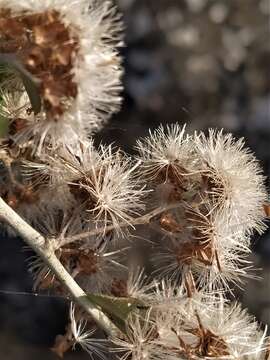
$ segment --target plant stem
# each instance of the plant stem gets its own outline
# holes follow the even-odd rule
[[[43,236],[34,229],[27,223],[12,209],[5,203],[0,196],[0,220],[5,222],[13,228],[25,241],[38,254],[60,281],[67,289],[77,303],[82,306],[87,313],[91,316],[100,327],[110,335],[116,332],[117,328],[101,310],[87,298],[87,295],[67,271],[56,256],[53,249]]]
[[[118,228],[133,227],[138,225],[142,225],[149,224],[152,219],[157,216],[161,214],[165,211],[179,207],[179,203],[175,204],[175,203],[170,205],[162,207],[158,207],[158,208],[146,214],[136,218],[133,220],[129,222],[122,222],[118,224]],[[69,237],[65,238],[64,243],[65,245],[71,243],[78,241],[79,241],[88,237],[99,235],[103,233],[103,234],[116,229],[116,225],[109,225],[111,226],[107,226],[104,230],[104,227],[97,228],[89,231],[80,233]],[[63,245],[62,243],[61,246]]]

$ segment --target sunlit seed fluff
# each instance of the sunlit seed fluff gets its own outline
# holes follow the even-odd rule
[[[25,115],[27,108],[29,104],[28,102],[29,100],[26,94],[22,96],[21,92],[17,91],[13,92],[8,92],[4,91],[4,87],[5,83],[4,81],[1,85],[1,89],[0,91],[1,97],[1,101],[0,116],[5,119],[16,119],[21,118]]]
[[[186,359],[189,355],[193,359],[251,359],[260,354],[264,354],[265,349],[267,342],[265,331],[261,331],[258,324],[252,316],[251,316],[237,304],[229,305],[221,295],[220,297],[213,296],[213,302],[209,296],[205,299],[201,298],[198,302],[194,301],[186,302],[184,306],[181,303],[178,308],[164,307],[163,310],[156,312],[156,319],[152,321],[155,323],[158,335],[156,343],[174,351],[175,355],[179,355],[178,359]],[[153,308],[151,313],[155,314],[155,309]]]
[[[190,273],[184,277],[183,281],[180,283],[170,280],[166,278],[159,282],[156,281],[156,285],[148,295],[149,304],[151,305],[155,313],[162,312],[178,310],[179,312],[179,308],[189,306],[193,306],[193,302],[195,305],[206,301],[210,304],[214,305],[218,300],[219,296],[223,296],[224,290],[222,289],[216,289],[213,291],[206,287],[204,288],[202,287],[199,291],[195,288],[193,280]],[[166,321],[169,319],[166,317]]]
[[[121,224],[127,225],[132,223],[133,218],[139,215],[140,211],[144,208],[142,201],[145,192],[142,186],[138,181],[135,175],[135,171],[138,165],[133,163],[130,158],[125,155],[120,151],[114,151],[112,146],[100,146],[96,151],[92,146],[85,143],[81,145],[81,151],[73,155],[73,159],[60,160],[61,164],[59,168],[64,175],[71,187],[72,191],[75,196],[83,199],[85,203],[85,209],[90,217],[91,222],[97,226],[95,227],[103,228],[105,234],[107,226],[111,226],[117,231],[122,232]]]
[[[97,151],[94,146],[94,140],[92,139],[86,141],[80,140],[75,148],[68,143],[65,146],[58,149],[57,153],[51,151],[43,155],[43,163],[26,163],[26,168],[28,171],[29,176],[41,177],[49,177],[51,185],[60,185],[64,183],[68,184],[79,180],[86,177],[89,172],[98,167],[105,157],[109,162],[111,158],[112,147],[106,149],[101,145]]]
[[[261,330],[252,316],[248,315],[246,311],[241,309],[240,305],[229,305],[220,295],[202,297],[197,296],[197,300],[188,299],[184,302],[174,306],[152,307],[151,311],[145,315],[134,315],[127,320],[127,334],[112,338],[117,353],[121,360],[160,360],[166,359],[170,360],[203,359],[222,359],[233,360],[262,359],[265,354],[265,348],[267,344],[266,332]]]
[[[122,334],[119,334],[119,337],[115,336],[111,338],[111,341],[114,345],[113,351],[117,353],[119,359],[124,360],[159,360],[168,359],[166,350],[164,351],[160,346],[155,344],[154,340],[156,336],[156,331],[154,323],[153,324],[149,318],[150,314],[149,312],[146,316],[146,320],[144,320],[138,315],[132,316],[128,319],[126,329],[127,327],[126,335]]]
[[[63,0],[47,0],[43,1],[27,0],[20,1],[16,0],[0,0],[0,11],[11,11],[11,19],[22,14],[27,17],[46,14],[46,19],[51,19],[50,15],[58,17],[53,26],[57,24],[56,29],[63,25],[69,34],[70,42],[58,41],[52,54],[54,60],[67,67],[67,59],[69,59],[71,42],[76,42],[71,55],[72,63],[68,73],[64,80],[71,79],[68,85],[51,73],[51,69],[47,67],[48,78],[42,78],[42,103],[46,102],[47,106],[42,106],[42,111],[35,115],[25,111],[23,117],[25,121],[24,127],[13,136],[19,143],[23,143],[33,137],[38,152],[43,151],[43,144],[49,143],[55,148],[60,144],[72,143],[76,144],[78,138],[83,138],[100,128],[110,115],[119,109],[121,98],[119,94],[121,90],[121,84],[120,80],[122,72],[117,48],[122,45],[121,36],[121,22],[116,10],[111,1],[75,0],[67,2]],[[52,36],[49,26],[42,24],[41,16],[37,27],[28,31],[34,31],[37,44],[41,49],[47,36]],[[67,95],[60,95],[68,86],[73,87]],[[35,58],[28,61],[31,66],[37,66]],[[48,103],[53,110],[48,116]],[[26,108],[32,108],[29,100]],[[37,77],[37,70],[33,74]],[[8,19],[4,16],[4,22]],[[52,40],[50,46],[54,45]],[[57,48],[61,46],[61,51]]]
[[[136,167],[122,153],[118,152],[113,157],[111,162],[107,162],[105,158],[103,163],[101,163],[99,169],[93,169],[90,175],[92,181],[81,186],[90,194],[94,202],[94,207],[91,209],[87,209],[98,225],[103,226],[105,232],[107,226],[113,226],[115,230],[121,232],[121,224],[132,225],[132,221],[144,208],[142,201],[145,192],[134,176],[134,171]]]
[[[43,164],[27,164],[32,168],[29,172],[30,176],[48,176],[52,185],[59,187],[67,185],[77,207],[81,208],[81,214],[89,223],[90,228],[98,228],[104,230],[99,232],[102,236],[106,233],[108,225],[118,232],[126,231],[127,225],[132,225],[132,221],[134,217],[139,216],[140,212],[144,209],[143,198],[146,192],[135,174],[138,164],[119,150],[114,150],[113,146],[99,146],[96,150],[92,141],[80,141],[76,150],[69,146],[56,155],[50,155],[46,157]]]
[[[207,136],[201,133],[195,135],[194,140],[195,141],[196,155],[200,161],[200,169],[209,180],[210,187],[208,195],[212,199],[213,205],[218,207],[223,211],[224,217],[228,218],[231,225],[249,231],[254,229],[260,232],[264,229],[263,219],[264,217],[263,206],[267,199],[267,195],[261,168],[257,160],[248,148],[244,148],[244,143],[243,139],[235,140],[231,134],[225,134],[221,131],[217,132],[210,130]]]
[[[159,176],[161,172],[165,172],[165,181],[166,179],[166,174],[170,170],[174,171],[176,176],[181,176],[194,171],[194,162],[196,160],[192,154],[192,145],[190,137],[185,132],[185,126],[181,127],[177,124],[165,127],[161,126],[155,131],[150,133],[148,137],[137,142],[137,146],[142,164],[140,171],[143,177],[154,179]]]
[[[216,210],[211,212],[209,207],[207,216],[198,210],[193,209],[194,222],[185,226],[187,227],[186,232],[171,234],[166,234],[161,240],[157,239],[157,247],[153,254],[152,262],[155,268],[155,275],[162,278],[168,276],[171,280],[181,282],[187,275],[192,274],[195,283],[199,288],[204,287],[211,289],[225,288],[229,291],[232,284],[241,285],[242,279],[249,276],[250,265],[246,258],[250,252],[249,247],[250,238],[243,231],[231,226],[223,215]],[[193,233],[198,234],[194,237]]]
[[[250,278],[255,277],[252,271],[252,266],[248,258],[250,251],[250,236],[244,233],[242,229],[232,226],[226,218],[219,211],[215,210],[210,214],[209,222],[202,223],[200,231],[205,234],[209,242],[210,246],[206,247],[207,243],[202,246],[200,255],[192,261],[190,267],[199,288],[204,287],[211,289],[220,289],[224,288],[230,292],[234,285],[241,287],[246,278]],[[211,261],[209,263],[203,261],[204,258]],[[209,257],[209,248],[211,251]]]
[[[77,320],[75,314],[75,305],[71,304],[69,313],[71,326],[72,340],[73,344],[73,348],[75,348],[76,344],[80,345],[83,350],[87,352],[92,360],[97,359],[105,360],[106,358],[105,354],[106,350],[106,344],[105,340],[97,339],[92,337],[95,332],[95,329],[87,330],[87,321],[82,319]]]
[[[143,300],[144,299],[148,299],[151,293],[151,290],[156,286],[155,282],[149,282],[149,280],[144,270],[145,269],[140,269],[139,267],[135,268],[136,267],[130,268],[129,266],[129,270],[127,282],[127,295],[130,297]]]

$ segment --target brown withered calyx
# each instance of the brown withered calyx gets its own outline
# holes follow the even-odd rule
[[[57,11],[46,11],[42,13],[31,14],[27,12],[23,12],[13,15],[8,8],[0,11],[0,52],[5,53],[16,54],[19,60],[26,70],[34,76],[40,82],[39,89],[43,107],[46,114],[46,118],[50,121],[58,121],[60,117],[68,108],[71,100],[76,98],[78,90],[77,85],[74,80],[74,75],[72,70],[75,58],[78,53],[78,39],[71,30],[63,22],[60,15]]]

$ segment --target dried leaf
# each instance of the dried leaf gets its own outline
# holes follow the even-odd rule
[[[266,216],[266,217],[270,218],[270,204],[269,203],[265,203],[263,206],[264,212]]]

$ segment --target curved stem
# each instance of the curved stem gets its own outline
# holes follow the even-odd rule
[[[34,229],[27,223],[12,209],[5,203],[0,196],[0,220],[5,222],[13,228],[25,241],[38,254],[69,292],[77,303],[82,306],[87,313],[93,318],[98,325],[110,335],[116,332],[118,330],[115,326],[103,312],[94,304],[88,299],[87,295],[67,271],[56,256],[53,249],[43,236]]]

